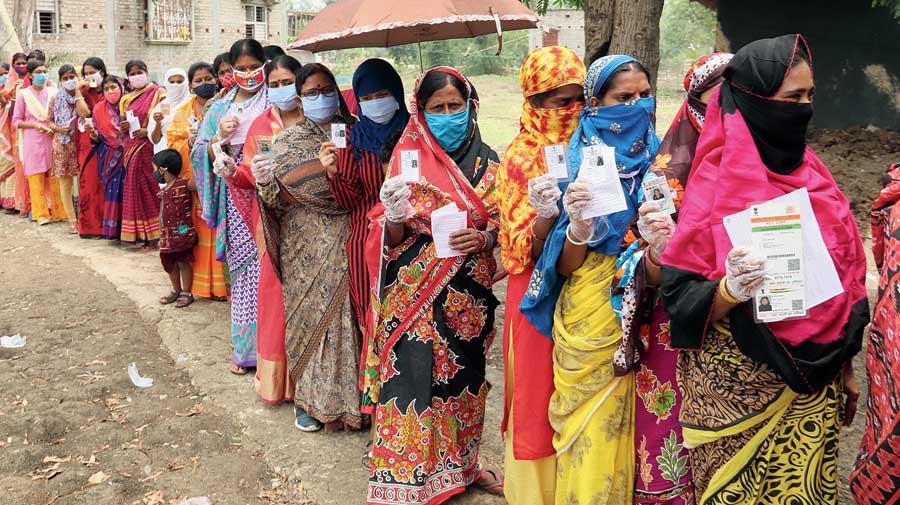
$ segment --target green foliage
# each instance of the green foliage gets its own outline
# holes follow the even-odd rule
[[[894,17],[900,20],[900,0],[873,0],[872,3],[873,7],[884,7],[890,9]]]
[[[578,9],[583,9],[584,7],[585,0],[523,0],[524,4],[535,11],[538,15],[545,15],[549,8],[554,7],[558,7]]]
[[[682,69],[714,48],[716,28],[716,13],[697,2],[689,0],[666,0],[660,22],[660,56],[663,67],[672,67]]]

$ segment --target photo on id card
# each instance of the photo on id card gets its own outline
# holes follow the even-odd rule
[[[808,313],[806,298],[806,284],[800,206],[792,202],[768,202],[750,206],[750,214],[753,256],[766,260],[766,275],[763,284],[754,296],[753,303],[755,320],[759,323],[768,323],[807,317]]]
[[[655,203],[659,205],[662,213],[670,215],[674,214],[676,210],[673,196],[666,177],[651,173],[649,172],[642,183],[642,187],[645,201]]]

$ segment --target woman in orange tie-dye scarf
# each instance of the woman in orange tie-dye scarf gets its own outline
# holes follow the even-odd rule
[[[548,418],[548,405],[554,389],[552,352],[554,343],[532,326],[518,309],[529,283],[535,261],[543,250],[544,242],[558,215],[559,190],[554,176],[549,174],[545,148],[550,147],[550,163],[561,161],[552,157],[563,155],[560,165],[565,169],[564,151],[579,123],[579,115],[584,107],[583,84],[587,73],[584,64],[573,51],[562,47],[544,47],[531,52],[524,61],[520,73],[520,82],[525,98],[520,123],[520,132],[509,147],[501,164],[497,179],[501,224],[499,239],[502,246],[502,264],[509,274],[503,344],[506,374],[504,419],[502,429],[506,435],[505,466],[506,478],[505,495],[511,505],[531,504],[540,505],[554,503],[556,462],[552,428]],[[519,362],[528,366],[515,367]],[[561,146],[556,152],[551,146]]]

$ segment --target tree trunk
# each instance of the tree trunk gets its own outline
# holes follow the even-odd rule
[[[26,47],[31,47],[33,29],[36,6],[36,0],[15,0],[13,11],[14,17],[13,21],[21,44]]]
[[[0,40],[3,45],[2,50],[0,50],[0,61],[9,62],[13,54],[17,52],[21,52],[22,46],[16,28],[12,19],[9,15],[5,2],[0,1]]]
[[[586,65],[607,54],[628,54],[638,58],[651,74],[651,84],[655,90],[659,63],[659,23],[663,7],[663,0],[585,0],[585,21]]]

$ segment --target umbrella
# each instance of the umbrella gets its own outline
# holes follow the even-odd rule
[[[316,52],[330,50],[365,47],[386,47],[439,40],[469,38],[497,32],[502,49],[502,31],[537,28],[539,17],[517,0],[341,0],[329,5],[312,19],[288,48]]]

